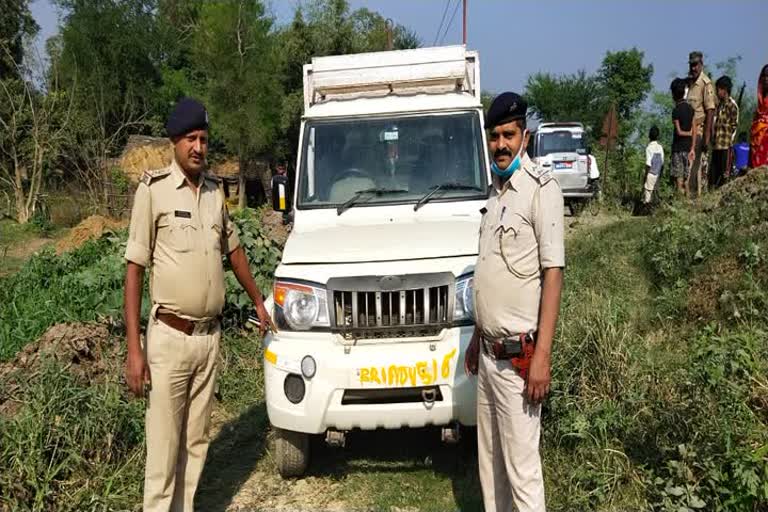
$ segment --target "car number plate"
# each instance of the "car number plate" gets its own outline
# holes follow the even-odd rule
[[[426,386],[434,384],[440,380],[447,381],[455,371],[457,349],[453,349],[443,356],[416,361],[412,363],[362,367],[357,369],[356,379],[360,386],[403,387],[409,387]]]
[[[572,162],[557,162],[555,165],[555,169],[571,169],[572,167]]]

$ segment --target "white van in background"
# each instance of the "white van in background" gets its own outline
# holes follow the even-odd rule
[[[566,204],[582,203],[596,196],[598,189],[599,172],[596,160],[590,152],[586,142],[584,126],[580,123],[572,122],[542,123],[531,134],[531,140],[528,147],[528,152],[533,161],[547,169],[551,169],[553,175],[559,182]]]

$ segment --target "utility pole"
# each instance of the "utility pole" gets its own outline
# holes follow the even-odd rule
[[[469,0],[463,0],[463,43],[466,47],[467,41],[467,1]]]

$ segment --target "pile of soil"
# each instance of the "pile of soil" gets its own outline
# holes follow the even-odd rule
[[[763,166],[749,171],[747,175],[731,181],[722,187],[721,192],[720,205],[728,205],[740,201],[759,201],[763,203],[768,203],[768,166]]]
[[[69,233],[56,244],[56,253],[61,254],[78,248],[83,245],[86,241],[99,238],[106,232],[112,232],[124,228],[128,226],[128,220],[118,220],[112,219],[98,215],[94,215],[87,218],[75,227],[71,229]]]
[[[22,379],[27,379],[38,371],[43,360],[47,358],[52,358],[65,365],[69,371],[84,383],[105,382],[106,376],[116,371],[117,359],[111,356],[114,346],[107,325],[95,323],[62,323],[50,327],[40,338],[24,347],[13,360],[0,364],[0,382],[3,388],[0,394],[0,415],[13,415],[21,404],[13,398],[17,395]]]

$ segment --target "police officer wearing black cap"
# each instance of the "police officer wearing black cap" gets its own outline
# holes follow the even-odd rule
[[[227,212],[219,179],[205,171],[208,142],[208,115],[202,104],[189,97],[178,102],[165,127],[174,146],[174,159],[167,168],[144,173],[136,192],[126,250],[125,317],[127,336],[126,380],[134,394],[147,397],[146,424],[147,449],[143,511],[192,511],[196,488],[206,457],[221,335],[220,319],[225,297],[222,255],[226,255],[238,280],[253,301],[263,329],[274,327],[250,271],[247,259]],[[146,268],[150,268],[150,296],[152,305],[144,346],[140,342],[140,317],[143,277]]]
[[[487,113],[486,127],[489,131],[489,150],[492,157],[493,187],[481,220],[479,252],[474,275],[476,328],[464,359],[467,373],[477,373],[477,414],[479,471],[486,512],[512,511],[514,506],[521,512],[545,511],[543,478],[539,450],[541,402],[549,392],[551,348],[559,311],[564,263],[563,216],[564,205],[560,188],[549,172],[535,165],[526,154],[529,135],[526,125],[527,104],[522,97],[507,91],[495,98]]]

